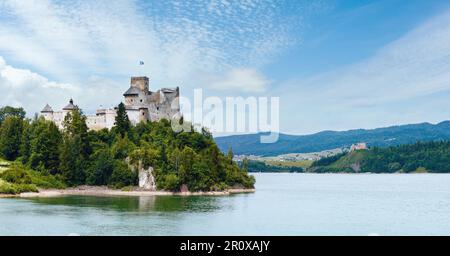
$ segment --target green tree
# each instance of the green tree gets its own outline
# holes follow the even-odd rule
[[[164,181],[163,185],[163,189],[165,189],[171,191],[175,191],[179,189],[180,187],[180,182],[179,178],[176,174],[172,173],[166,175]]]
[[[15,108],[10,106],[7,106],[0,108],[0,126],[6,118],[10,116],[11,117],[16,117],[20,119],[24,119],[26,114],[26,113],[23,108],[19,107],[20,108]]]
[[[232,162],[234,157],[234,155],[233,151],[231,147],[229,147],[229,149],[227,153],[227,157],[230,162]]]
[[[242,168],[244,171],[248,171],[249,166],[249,162],[248,158],[244,158],[242,162]]]
[[[178,173],[180,168],[181,157],[181,153],[179,149],[177,147],[171,152],[170,157],[170,162],[172,169],[176,173]]]
[[[105,148],[100,149],[93,153],[91,162],[92,162],[90,167],[88,170],[86,182],[90,185],[106,185],[108,184],[114,169],[114,163],[115,161],[108,147],[103,147]]]
[[[123,160],[129,156],[129,155],[136,147],[133,142],[129,140],[128,135],[123,136],[125,137],[117,136],[116,136],[115,140],[113,143],[111,150],[114,158]]]
[[[116,123],[112,130],[104,129],[100,131],[87,131],[86,118],[80,110],[76,109],[67,114],[63,122],[63,131],[59,130],[53,122],[46,121],[42,118],[35,117],[33,121],[23,120],[25,113],[19,110],[2,108],[5,118],[0,129],[0,154],[10,160],[19,159],[30,168],[44,172],[29,171],[39,176],[52,177],[54,181],[64,180],[65,185],[73,186],[85,184],[98,185],[108,185],[118,187],[137,185],[137,172],[132,170],[139,166],[146,168],[153,167],[158,189],[178,190],[182,184],[186,184],[191,191],[224,189],[228,187],[236,186],[253,187],[254,181],[245,170],[232,161],[233,155],[231,149],[226,156],[219,149],[215,143],[210,132],[206,130],[187,132],[174,132],[169,121],[164,119],[160,121],[141,123],[134,128],[128,119],[124,104],[119,104]],[[448,161],[448,157],[442,160],[427,156],[438,163],[434,164],[427,160],[418,164],[427,168],[444,169],[448,167],[441,167],[443,161]],[[390,162],[404,162],[401,160],[390,160]],[[128,164],[135,165],[131,169]]]
[[[179,175],[178,175],[182,184],[188,184],[192,178],[192,175],[191,175],[193,168],[195,160],[195,153],[193,149],[189,147],[186,146],[182,151],[180,157]]]
[[[62,135],[57,126],[53,122],[47,121],[41,118],[37,122],[37,126],[35,129],[30,143],[31,153],[29,161],[30,163],[30,167],[37,170],[44,170],[48,171],[53,174],[57,174],[59,167],[59,148],[62,143]]]
[[[72,137],[78,136],[81,144],[80,146],[81,148],[83,157],[87,157],[91,153],[91,149],[88,132],[88,128],[86,124],[86,117],[80,109],[76,109],[68,113],[65,118],[63,122],[63,131],[65,135]]]
[[[21,118],[13,116],[8,116],[4,121],[0,129],[0,154],[8,160],[15,160],[19,156],[23,127],[23,121]]]
[[[116,160],[114,163],[114,168],[111,177],[110,181],[110,185],[115,186],[113,187],[121,188],[127,186],[132,186],[137,184],[138,178],[137,174],[136,172],[132,172],[128,166],[125,162],[120,160]]]
[[[225,171],[222,167],[222,162],[220,159],[221,153],[216,145],[209,147],[207,150],[208,153],[207,158],[208,165],[211,170],[211,174],[213,179],[217,182],[225,180],[226,176],[226,172]]]
[[[117,114],[115,118],[115,126],[114,128],[116,133],[121,135],[123,137],[130,132],[131,128],[131,124],[127,114],[126,111],[125,105],[121,102],[118,106]]]
[[[88,164],[88,159],[91,152],[85,117],[80,110],[76,109],[66,115],[64,122],[63,142],[60,155],[60,170],[68,185],[74,186],[84,184],[85,182],[85,175]]]
[[[24,121],[23,123],[23,127],[21,139],[21,143],[19,151],[20,157],[21,155],[21,160],[23,164],[27,164],[31,155],[31,148],[30,143],[31,145],[31,139],[34,126],[33,127],[34,121],[31,125],[29,122]]]

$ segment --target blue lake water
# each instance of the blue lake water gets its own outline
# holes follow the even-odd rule
[[[146,197],[89,197],[71,196],[56,198],[24,199],[0,199],[0,235],[67,235],[71,234],[88,235],[364,235],[450,235],[450,175],[443,174],[256,174],[256,193],[229,196],[189,197],[160,196]]]

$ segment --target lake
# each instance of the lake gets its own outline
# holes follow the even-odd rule
[[[129,197],[89,197],[71,196],[56,198],[16,199],[0,199],[0,235],[206,235],[398,235],[450,235],[450,175],[444,174],[255,174],[257,193],[226,196],[193,196],[189,197],[173,196]]]

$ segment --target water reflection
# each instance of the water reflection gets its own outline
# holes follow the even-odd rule
[[[209,212],[219,210],[221,209],[220,197],[182,196],[152,196],[130,197],[118,197],[120,196],[108,197],[82,196],[61,196],[63,197],[25,199],[37,204],[56,205],[83,207],[90,207],[103,210],[110,210],[126,212]]]

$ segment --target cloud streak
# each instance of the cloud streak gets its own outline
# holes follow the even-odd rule
[[[105,75],[112,73],[124,76],[140,71],[137,64],[140,59],[147,61],[147,72],[173,80],[179,80],[199,71],[216,73],[236,67],[257,66],[269,60],[275,54],[293,41],[289,33],[298,28],[301,23],[301,16],[289,17],[278,15],[281,10],[278,5],[268,1],[257,2],[253,1],[156,1],[152,2],[128,1],[75,1],[67,2],[43,0],[39,1],[18,1],[6,0],[1,7],[10,18],[0,25],[0,50],[15,62],[25,64],[60,80],[69,78],[73,80],[90,72]],[[302,9],[306,4],[299,2],[291,8]]]

